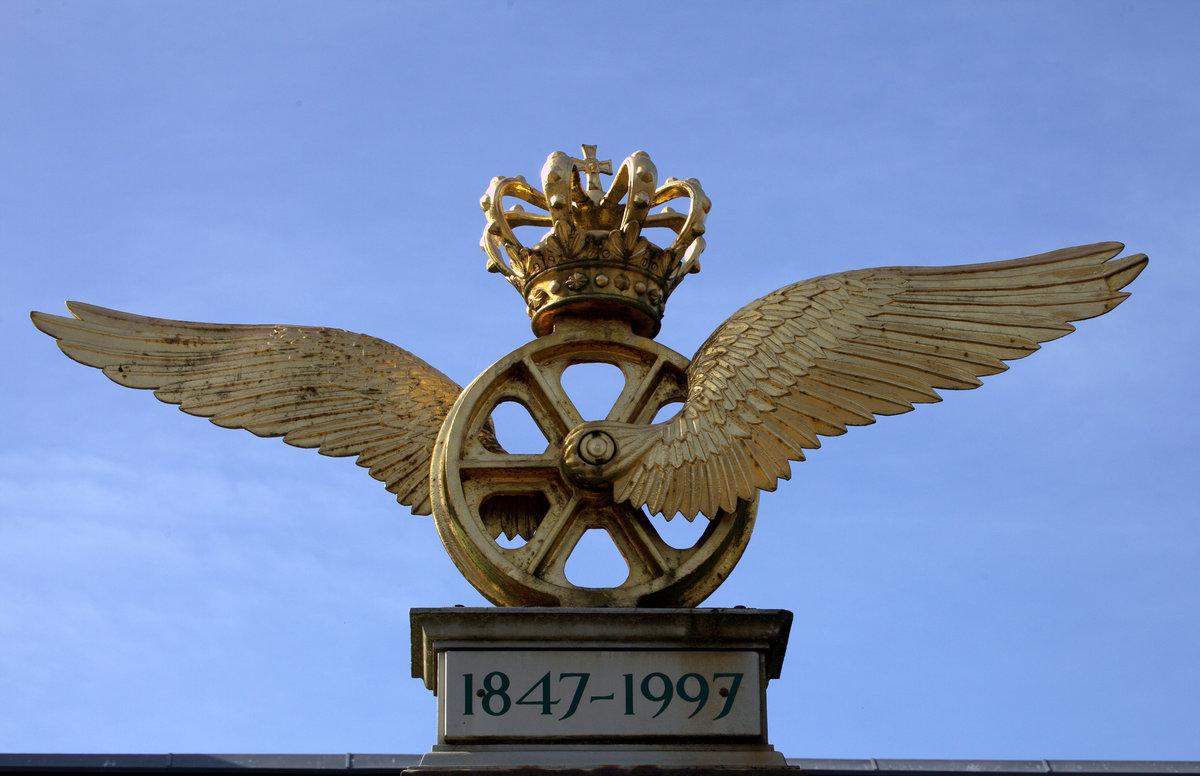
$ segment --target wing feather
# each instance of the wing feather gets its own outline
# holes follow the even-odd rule
[[[416,514],[430,514],[428,475],[432,450],[440,426],[461,390],[457,384],[413,354],[379,339],[341,330],[311,327],[221,325],[152,318],[76,302],[67,303],[74,318],[34,312],[31,316],[36,327],[57,339],[61,350],[75,361],[101,369],[111,380],[127,387],[153,390],[156,398],[225,428],[241,428],[263,437],[283,437],[284,442],[332,456],[353,456]]]
[[[875,416],[908,412],[917,404],[941,401],[937,390],[978,388],[983,377],[1007,370],[1005,362],[1031,354],[1043,343],[1075,331],[1070,322],[1103,315],[1129,296],[1122,290],[1148,263],[1144,254],[1115,258],[1124,247],[1118,243],[1098,243],[1008,261],[946,267],[891,267],[840,273],[787,286],[744,307],[718,328],[699,350],[688,369],[688,398],[675,418],[656,425],[623,430],[637,457],[614,481],[615,496],[669,514],[679,510],[690,520],[699,511],[711,517],[790,475],[790,460],[804,460],[803,450],[820,447],[818,436],[842,435],[848,426],[873,424]]]

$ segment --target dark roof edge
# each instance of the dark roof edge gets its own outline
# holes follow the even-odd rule
[[[182,772],[193,774],[249,769],[268,774],[307,774],[317,771],[371,771],[377,774],[396,773],[418,766],[421,755],[347,754],[255,754],[231,755],[209,754],[0,754],[0,773],[103,772],[107,774],[129,773]],[[1200,761],[1040,760],[836,759],[807,758],[787,758],[788,767],[779,771],[799,772],[806,776],[1019,776],[1035,776],[1039,774],[1061,774],[1068,776],[1200,776]],[[626,772],[646,769],[602,769],[608,772]],[[699,773],[705,769],[687,768],[690,775]],[[674,769],[653,769],[656,773],[665,774]],[[505,768],[488,772],[500,775]]]
[[[1118,776],[1144,774],[1200,774],[1200,761],[1096,760],[973,760],[951,759],[843,759],[787,758],[788,765],[799,768],[811,776],[862,776],[868,774],[899,776],[910,774],[929,776],[940,774],[987,774],[1010,776],[1024,776],[1038,774],[1061,774],[1073,776]]]

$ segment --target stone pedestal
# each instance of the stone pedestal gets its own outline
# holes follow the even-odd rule
[[[781,610],[721,609],[452,608],[412,610],[412,670],[438,698],[438,741],[420,765],[435,769],[533,766],[547,768],[633,767],[638,766],[752,768],[785,766],[784,758],[768,744],[766,694],[767,681],[780,675],[792,614]]]

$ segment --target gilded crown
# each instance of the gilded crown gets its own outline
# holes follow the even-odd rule
[[[488,256],[487,270],[503,274],[525,298],[535,335],[550,334],[557,316],[584,315],[628,318],[637,334],[651,338],[658,332],[667,298],[687,274],[698,272],[706,216],[711,206],[698,181],[669,178],[658,187],[656,169],[646,152],[638,151],[624,160],[607,192],[600,186],[600,173],[612,175],[611,161],[599,161],[595,155],[596,146],[583,145],[584,158],[578,159],[561,152],[552,152],[542,170],[543,191],[533,188],[524,177],[495,177],[480,202],[488,221],[480,244]],[[526,248],[514,234],[515,227],[542,226],[551,228],[537,244]],[[650,242],[641,232],[654,226],[673,230],[675,239],[665,248]],[[685,196],[691,201],[686,215],[665,205],[659,213],[649,210]],[[527,212],[519,203],[505,210],[504,197],[516,198],[544,212]]]

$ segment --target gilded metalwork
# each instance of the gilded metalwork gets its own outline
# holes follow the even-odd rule
[[[1045,343],[1073,331],[1070,322],[1102,315],[1128,297],[1122,290],[1148,263],[1144,254],[1119,258],[1121,243],[1099,243],[1008,261],[945,267],[891,267],[839,273],[787,286],[741,308],[709,337],[691,361],[648,339],[658,332],[666,299],[688,273],[697,271],[709,201],[696,180],[658,182],[648,155],[638,151],[623,162],[606,192],[598,181],[613,168],[586,145],[581,159],[556,151],[543,167],[540,192],[521,178],[495,178],[481,202],[487,221],[482,242],[490,270],[503,274],[523,295],[538,339],[504,357],[464,390],[415,355],[375,338],[324,328],[201,324],[143,317],[72,302],[73,319],[33,312],[34,325],[57,339],[64,353],[129,387],[153,389],[157,398],[212,421],[332,455],[353,456],[416,514],[432,514],[445,547],[462,572],[490,601],[505,605],[695,606],[729,575],[749,540],[760,490],[770,490],[824,437],[940,399],[938,389],[970,389]],[[573,363],[611,363],[626,377],[624,390],[604,419],[584,419],[562,387],[561,373]],[[627,580],[611,588],[586,588],[569,582],[565,562],[588,529],[607,531],[628,567]],[[548,440],[544,452],[514,456],[501,447],[492,430],[491,415],[506,400],[524,405]],[[692,548],[674,549],[660,538],[646,512],[708,521]],[[515,230],[529,225],[549,228],[531,248],[518,241]],[[675,234],[665,248],[650,242],[642,232],[658,226]],[[649,211],[681,197],[690,200],[689,212]],[[677,415],[654,424],[657,411],[671,402],[683,402]],[[504,207],[507,196],[543,212]]]
[[[611,170],[611,162],[597,162],[594,146],[583,146],[584,160],[559,152],[551,154],[542,170],[543,191],[533,188],[523,176],[494,179],[481,201],[487,222],[480,245],[488,256],[487,269],[504,275],[525,297],[534,332],[539,336],[550,333],[560,315],[586,315],[599,318],[625,317],[638,335],[653,337],[659,330],[666,300],[687,274],[699,271],[698,257],[704,249],[705,218],[712,205],[697,181],[671,178],[658,187],[657,171],[646,152],[637,152],[623,161],[607,193],[599,185],[599,173]],[[525,226],[551,227],[548,233],[531,248],[522,244],[513,230]],[[644,237],[643,229],[670,229],[675,238],[663,248]],[[505,211],[504,198],[509,196],[546,212],[528,213],[520,203]],[[678,213],[665,204],[684,198],[690,201],[689,213]],[[588,184],[585,189],[578,172],[587,174]],[[650,213],[657,206],[664,206],[660,212]]]
[[[641,507],[613,500],[611,480],[598,474],[619,450],[603,430],[577,436],[571,445],[564,440],[585,422],[562,386],[561,375],[571,364],[608,363],[622,370],[626,385],[606,417],[611,422],[647,426],[663,406],[685,398],[688,359],[651,340],[633,335],[623,323],[590,319],[560,319],[553,333],[533,341],[497,362],[466,388],[442,426],[433,458],[432,491],[435,521],[445,546],[464,576],[493,603],[547,606],[696,606],[730,574],[749,540],[757,506],[757,493],[735,502],[731,509],[715,511],[698,541],[691,548],[677,549],[664,542]],[[608,533],[628,567],[628,579],[610,588],[586,588],[571,584],[566,575],[566,559],[589,528]],[[480,434],[495,408],[507,400],[526,407],[549,442],[541,454],[514,455],[490,446]],[[527,540],[518,547],[501,546],[499,536]]]
[[[77,302],[66,303],[74,318],[32,312],[34,325],[57,339],[62,352],[82,364],[99,368],[113,381],[131,388],[152,389],[158,399],[222,427],[245,429],[261,437],[282,437],[285,442],[330,456],[352,456],[416,514],[430,514],[429,471],[433,446],[442,421],[461,392],[460,386],[414,355],[380,339],[341,330],[311,327],[204,324],[146,317]]]
[[[646,506],[652,512],[714,515],[761,490],[774,490],[779,479],[790,478],[790,460],[803,461],[804,450],[820,447],[819,436],[841,435],[850,426],[872,424],[877,416],[905,413],[917,404],[941,401],[938,389],[968,389],[983,385],[978,378],[1007,370],[1005,362],[1032,354],[1043,343],[1075,331],[1069,322],[1098,316],[1114,308],[1129,295],[1121,291],[1148,263],[1144,254],[1116,258],[1124,246],[1110,242],[1061,250],[1011,261],[946,267],[893,267],[845,272],[787,286],[743,307],[713,333],[694,356],[687,372],[688,397],[673,419],[650,426],[607,421],[581,424],[568,435],[565,446],[600,431],[614,438],[618,454],[604,466],[603,477],[614,485],[614,499]]]

